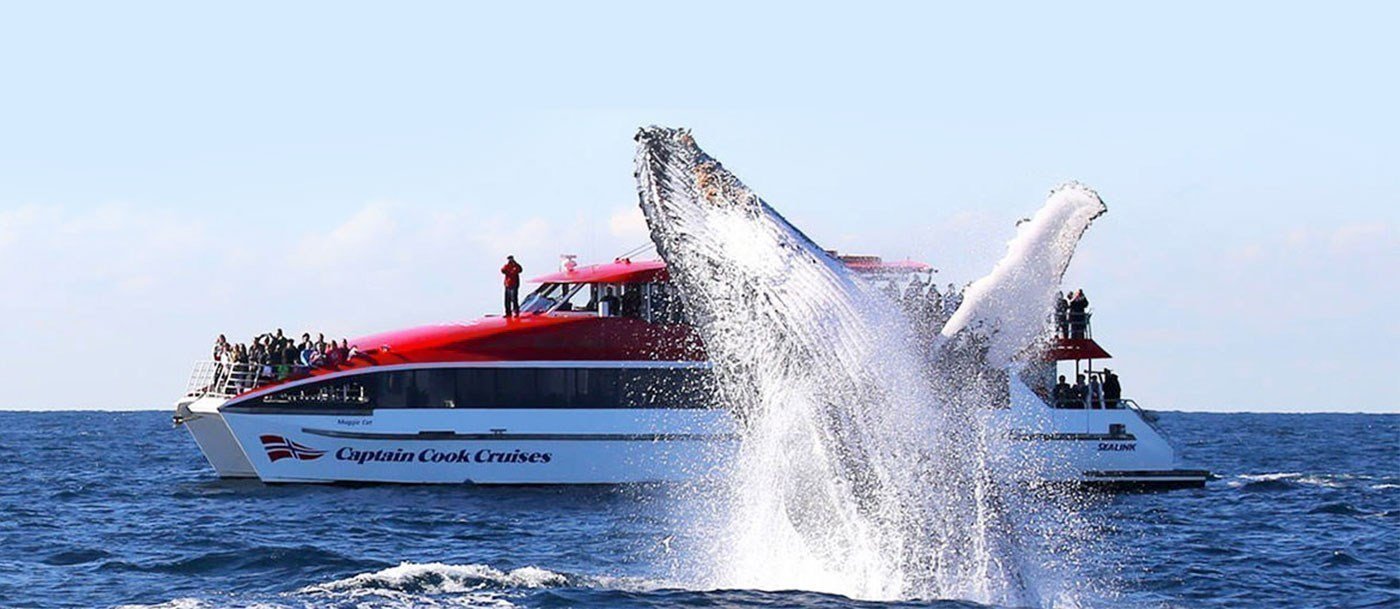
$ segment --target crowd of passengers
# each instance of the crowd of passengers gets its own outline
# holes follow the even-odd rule
[[[932,280],[926,284],[916,276],[902,290],[895,281],[884,283],[884,290],[887,296],[901,304],[905,311],[931,328],[934,333],[939,332],[962,303],[967,285],[960,287],[950,282],[942,292]],[[1053,318],[1053,325],[1057,338],[1087,338],[1089,334],[1089,301],[1082,288],[1068,293],[1058,292],[1055,298]]]
[[[1078,374],[1074,385],[1067,384],[1066,375],[1060,375],[1057,383],[1050,392],[1057,408],[1074,409],[1115,409],[1121,407],[1121,386],[1118,376],[1110,370],[1106,368],[1100,372],[1091,371],[1087,374]]]
[[[1057,293],[1054,312],[1054,325],[1058,338],[1070,338],[1079,339],[1088,337],[1090,313],[1088,310],[1089,302],[1082,288],[1071,292],[1067,295],[1062,292]]]
[[[359,354],[357,347],[349,344],[347,339],[327,341],[323,333],[318,333],[316,339],[312,340],[310,333],[302,333],[300,341],[295,341],[279,328],[273,332],[261,334],[252,339],[251,344],[239,343],[230,343],[224,335],[219,335],[213,348],[213,360],[221,364],[246,364],[255,365],[258,378],[283,378],[315,368],[338,366]]]
[[[935,282],[930,281],[926,284],[916,276],[902,289],[894,282],[886,283],[884,290],[888,296],[901,304],[907,313],[916,319],[926,322],[926,327],[931,327],[933,334],[941,331],[943,326],[963,302],[963,292],[967,286],[960,288],[951,282],[941,292]]]

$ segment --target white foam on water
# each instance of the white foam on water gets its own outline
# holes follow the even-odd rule
[[[303,588],[297,593],[306,594],[360,590],[409,592],[420,594],[446,594],[467,592],[485,589],[529,589],[568,586],[568,578],[559,573],[531,566],[504,571],[483,564],[455,565],[440,563],[422,563],[404,562],[397,566]]]
[[[1228,486],[1239,487],[1252,482],[1285,481],[1305,485],[1338,488],[1342,486],[1342,481],[1353,477],[1345,475],[1314,475],[1297,472],[1274,472],[1276,473],[1253,474],[1243,474],[1236,476],[1234,480],[1227,482]]]
[[[146,605],[144,604],[126,604],[117,606],[116,609],[203,609],[216,606],[204,600],[193,598],[176,598],[162,603]]]
[[[231,599],[220,602],[214,602],[207,599],[191,598],[178,598],[156,604],[129,604],[119,605],[114,609],[212,609],[216,608],[223,609],[227,608],[250,609],[281,609],[288,606],[264,602],[237,602]]]
[[[934,354],[899,308],[836,261],[697,147],[687,131],[651,128],[638,133],[637,175],[642,209],[656,244],[715,365],[723,397],[742,422],[742,444],[719,493],[695,493],[694,535],[703,541],[689,565],[696,586],[713,588],[802,589],[868,599],[949,598],[1016,606],[1073,604],[1073,579],[1062,576],[1074,549],[1044,542],[1073,523],[1054,503],[1032,500],[1004,484],[1008,468],[1029,466],[1006,461],[1005,430],[996,429],[985,408],[1005,392],[1005,373],[998,367],[1043,332],[1053,293],[1079,235],[1103,209],[1092,191],[1075,185],[1057,190],[1040,213],[1018,232],[1006,259],[968,295],[956,316],[962,332],[951,331]]]
[[[399,565],[304,587],[278,596],[286,602],[233,598],[180,598],[153,605],[123,605],[121,609],[206,609],[219,608],[270,609],[288,607],[433,607],[502,609],[516,606],[518,598],[532,590],[576,586],[599,589],[647,592],[675,586],[650,580],[631,577],[575,577],[531,565],[506,571],[482,564],[413,563],[405,561]]]

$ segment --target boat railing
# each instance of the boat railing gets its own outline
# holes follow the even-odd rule
[[[1082,314],[1078,314],[1066,312],[1064,319],[1062,317],[1061,338],[1086,339],[1093,339],[1092,325],[1093,309],[1088,309]]]
[[[187,385],[186,396],[191,397],[215,396],[220,397],[233,397],[258,386],[263,381],[261,374],[262,368],[259,364],[240,363],[206,360],[196,362]]]
[[[1121,406],[1125,406],[1135,412],[1138,416],[1158,433],[1164,437],[1167,435],[1157,422],[1159,418],[1157,414],[1143,409],[1133,399],[1123,399],[1119,398],[1118,402]]]

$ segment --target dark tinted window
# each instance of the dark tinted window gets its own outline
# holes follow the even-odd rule
[[[410,407],[423,407],[432,408],[455,407],[456,401],[456,377],[455,370],[449,369],[429,369],[413,371],[413,383],[414,399],[409,400]]]
[[[494,403],[496,370],[487,368],[467,368],[454,370],[456,378],[456,402],[458,407],[467,408],[475,408],[488,407]]]
[[[262,398],[262,403],[313,408],[600,408],[707,408],[715,406],[712,378],[709,369],[699,368],[441,368],[376,372],[330,381],[319,382],[277,392]]]
[[[412,384],[412,371],[391,371],[389,372],[379,372],[372,375],[377,378],[374,406],[378,408],[405,408],[409,406],[410,388]]]
[[[549,407],[541,397],[538,384],[540,369],[526,368],[503,368],[496,370],[494,393],[486,400],[486,407],[513,408],[542,408]]]

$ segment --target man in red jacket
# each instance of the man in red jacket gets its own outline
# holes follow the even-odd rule
[[[512,255],[508,255],[506,264],[501,268],[501,272],[504,276],[504,295],[505,317],[519,317],[520,311],[518,293],[520,282],[520,275],[523,269],[515,260]]]

